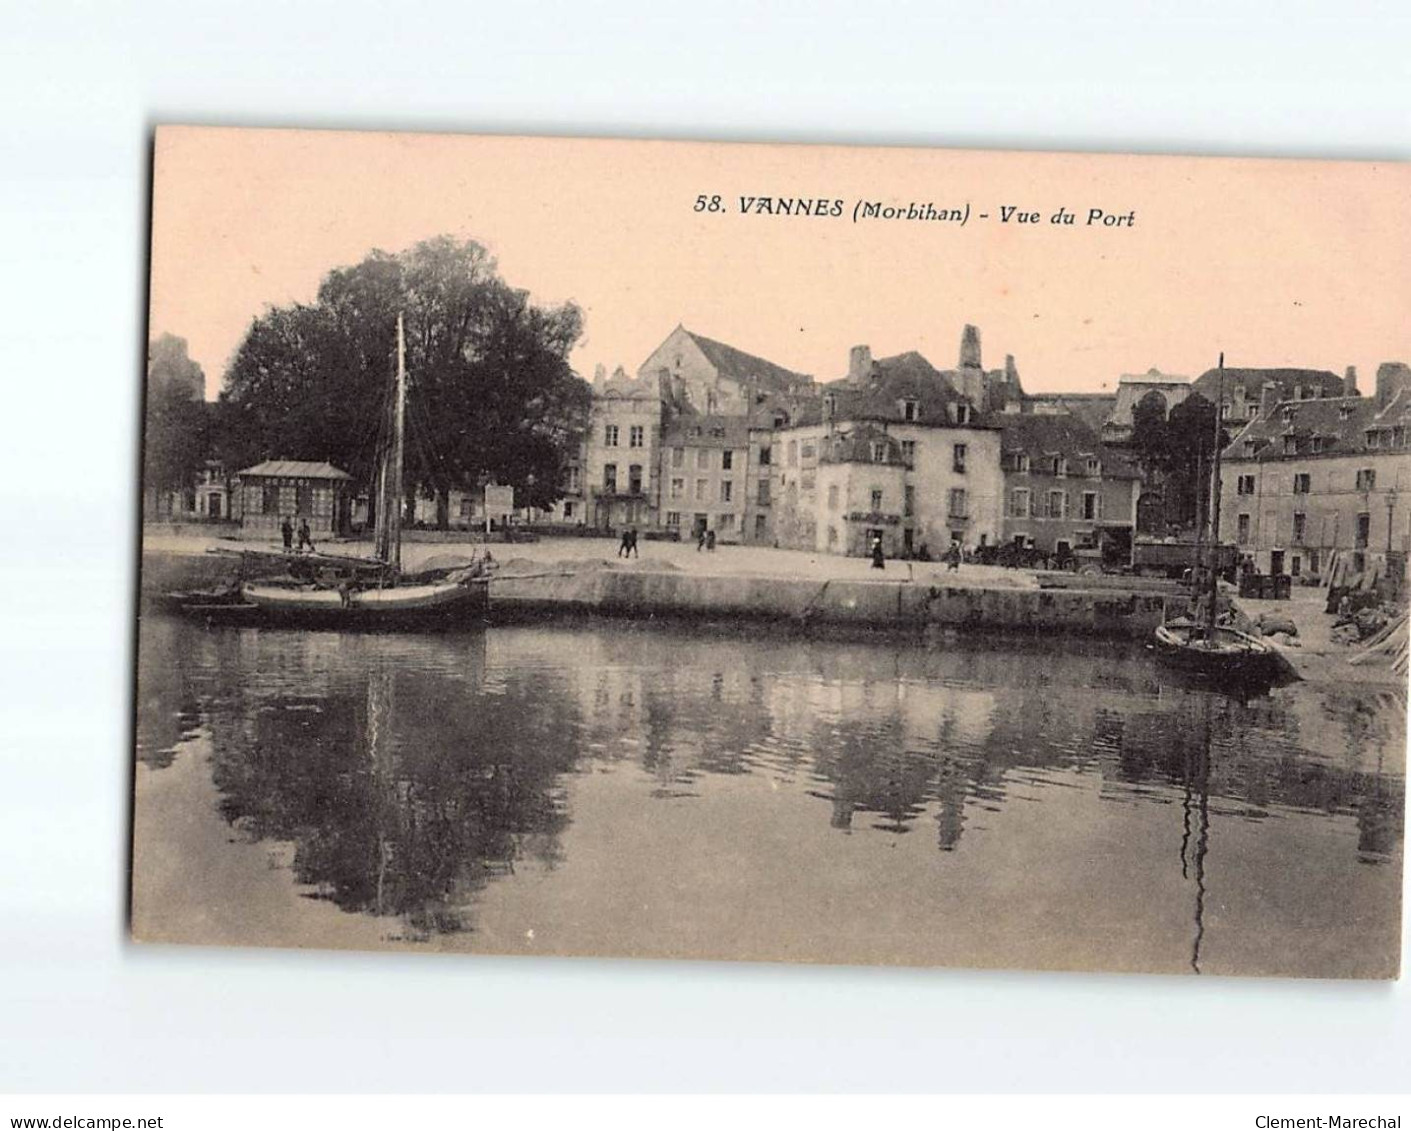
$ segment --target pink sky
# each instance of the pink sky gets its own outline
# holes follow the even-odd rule
[[[987,367],[1013,353],[1027,390],[1096,391],[1152,367],[1193,377],[1213,366],[1221,349],[1233,366],[1358,367],[1365,392],[1380,361],[1411,360],[1411,165],[1346,163],[288,131],[161,128],[156,145],[150,330],[186,337],[215,397],[230,359],[252,320],[269,306],[312,300],[323,275],[378,248],[395,252],[438,233],[476,239],[492,251],[506,280],[550,304],[572,299],[585,309],[586,333],[572,360],[586,377],[597,363],[634,370],[677,323],[823,380],[844,374],[849,346],[867,343],[877,357],[916,348],[941,368],[954,365],[963,323],[981,326]],[[968,225],[850,220],[857,199],[972,208]],[[739,196],[840,197],[848,214],[839,219],[738,214]],[[1131,229],[1084,226],[1091,207],[1137,215]],[[1040,212],[1038,225],[999,224],[1003,204]],[[731,212],[698,215],[691,206],[700,193],[721,195]],[[1047,223],[1061,205],[1078,214],[1073,227]]]

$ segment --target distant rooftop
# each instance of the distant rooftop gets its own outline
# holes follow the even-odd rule
[[[351,476],[326,461],[320,462],[285,460],[268,460],[238,472],[240,476],[261,477],[310,478],[336,480],[349,480]]]

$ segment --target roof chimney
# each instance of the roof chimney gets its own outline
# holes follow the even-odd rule
[[[1265,381],[1261,387],[1260,408],[1260,417],[1266,417],[1271,413],[1278,400],[1278,384],[1273,381]]]
[[[851,348],[850,353],[848,375],[849,380],[856,382],[861,382],[869,376],[872,368],[872,357],[869,345],[858,345]]]
[[[1350,365],[1346,367],[1343,385],[1343,395],[1349,397],[1355,397],[1360,396],[1357,384],[1357,373],[1356,366]]]
[[[979,329],[973,325],[965,324],[963,331],[959,359],[959,369],[982,369],[980,334]]]

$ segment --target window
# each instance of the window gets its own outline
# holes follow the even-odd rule
[[[704,479],[697,479],[695,482],[695,499],[699,501],[707,500],[708,480]]]
[[[460,500],[459,513],[459,517],[464,520],[470,520],[473,516],[473,504],[471,498],[465,497]],[[569,515],[571,504],[565,503],[565,516]]]
[[[806,469],[802,471],[800,478],[800,487],[806,491],[810,491],[814,489],[815,485],[816,473],[815,469]]]
[[[1020,473],[1028,473],[1030,470],[1030,458],[1028,454],[1023,452],[1017,452],[1012,454],[1012,462],[1013,470]]]
[[[786,450],[786,458],[787,466],[795,468],[798,464],[798,443],[794,440],[789,440]]]
[[[605,425],[605,434],[604,443],[605,447],[617,447],[618,443],[619,429],[617,425],[613,424]]]
[[[1068,468],[1066,459],[1062,457],[1055,457],[1053,461],[1053,475],[1056,477],[1066,477]]]
[[[1375,487],[1375,471],[1372,469],[1362,469],[1357,472],[1356,481],[1356,489],[1359,491],[1372,491]]]
[[[872,441],[870,445],[870,457],[872,462],[877,463],[882,463],[886,462],[886,443],[883,441]]]
[[[770,445],[760,445],[758,457],[758,462],[760,466],[770,466],[772,457]]]
[[[721,470],[731,470],[733,466],[733,450],[727,449],[722,451],[721,456]]]
[[[1355,547],[1359,549],[1367,547],[1369,543],[1370,525],[1370,515],[1366,512],[1356,515]]]
[[[1300,543],[1304,540],[1306,524],[1306,515],[1303,513],[1295,513],[1293,516],[1293,542]]]
[[[836,408],[836,396],[832,393],[826,393],[823,398],[823,408],[825,420],[830,418],[834,415]]]
[[[733,489],[733,482],[730,480],[723,480],[720,484],[720,502],[728,502],[732,501]]]
[[[1311,451],[1316,454],[1321,453],[1325,450],[1325,437],[1316,434],[1311,437]]]
[[[1010,498],[1010,517],[1029,517],[1030,511],[1030,490],[1023,488],[1013,489]]]
[[[830,525],[827,530],[827,544],[829,548],[836,547],[838,540],[838,533],[836,528]]]
[[[966,488],[953,488],[949,490],[948,509],[948,516],[954,518],[968,517],[968,500]]]
[[[810,441],[803,441],[801,448],[801,460],[806,463],[816,460],[816,451],[815,444]]]
[[[1296,473],[1293,478],[1293,492],[1296,494],[1308,494],[1311,490],[1311,473]]]
[[[667,511],[665,522],[668,527],[680,527],[681,514],[677,511]]]
[[[629,466],[629,493],[638,494],[642,493],[642,465],[634,464]]]
[[[672,468],[682,468],[684,465],[685,449],[681,447],[676,447],[672,448],[671,463]]]
[[[1246,513],[1240,513],[1237,518],[1237,542],[1241,544],[1247,544],[1250,539],[1250,515]]]
[[[953,445],[953,471],[957,473],[965,473],[966,469],[967,449],[967,445],[962,443]]]
[[[1243,442],[1243,452],[1246,457],[1251,457],[1255,454],[1256,448],[1256,440],[1248,439]]]
[[[1047,518],[1066,518],[1067,498],[1066,492],[1059,490],[1050,490],[1047,497]]]
[[[296,514],[300,516],[311,516],[314,512],[314,493],[312,485],[306,484],[301,484],[296,487]]]
[[[617,468],[616,464],[605,464],[603,471],[603,476],[604,490],[607,495],[616,494],[617,490]]]
[[[1299,576],[1301,572],[1302,555],[1295,554],[1291,560],[1291,575],[1295,577]]]
[[[1295,409],[1291,406],[1285,406],[1282,411],[1282,419],[1284,423],[1289,424],[1293,422],[1295,415]]]
[[[1319,571],[1319,554],[1317,550],[1310,550],[1307,554],[1308,566],[1309,572],[1316,575]]]
[[[768,505],[771,500],[771,491],[770,480],[767,478],[761,478],[758,482],[757,499],[760,505]]]
[[[1254,475],[1249,474],[1247,475],[1240,475],[1237,480],[1236,490],[1238,495],[1254,495],[1256,488],[1256,480]]]
[[[670,482],[669,497],[674,500],[682,498],[684,494],[685,480],[682,478],[672,478]]]
[[[764,540],[767,534],[766,521],[766,516],[762,514],[756,514],[755,519],[754,537],[758,540]]]
[[[563,505],[563,516],[565,520],[571,520],[574,516],[574,503],[570,501],[565,501]]]
[[[913,516],[915,512],[915,489],[913,485],[905,485],[904,489],[903,512],[905,516]]]
[[[900,440],[902,458],[903,462],[909,466],[915,466],[915,460],[916,442],[913,440]]]
[[[1285,435],[1283,438],[1283,454],[1288,455],[1297,453],[1297,441],[1295,435]]]
[[[876,488],[872,488],[870,494],[871,512],[876,513],[881,512],[883,504],[883,493],[882,489]]]
[[[1086,461],[1086,474],[1090,477],[1098,477],[1101,473],[1101,464],[1099,459],[1090,457]]]
[[[717,515],[717,529],[723,532],[733,532],[735,525],[735,514],[727,512]]]
[[[1380,432],[1374,429],[1370,429],[1365,432],[1366,441],[1366,445],[1369,449],[1380,447]]]
[[[902,417],[904,421],[913,422],[917,420],[918,416],[918,401],[911,399],[907,399],[902,402]]]
[[[572,466],[567,469],[567,490],[576,492],[581,490],[581,469],[577,466]]]
[[[971,409],[970,405],[964,403],[956,404],[955,413],[956,424],[966,424],[970,422],[971,418]]]
[[[1096,521],[1099,517],[1099,496],[1097,492],[1084,492],[1082,498],[1082,518],[1086,521]]]
[[[267,484],[262,486],[261,497],[261,512],[265,514],[277,514],[279,510],[279,486]]]
[[[722,427],[716,426],[711,428],[710,435],[714,438],[723,438],[725,435],[725,429]]]
[[[834,484],[829,486],[827,500],[827,506],[830,511],[837,511],[839,502],[839,489],[838,485]]]
[[[711,467],[710,453],[709,449],[702,448],[697,450],[696,463],[697,470],[707,470]]]
[[[644,441],[644,428],[640,425],[632,425],[629,429],[629,447],[634,448],[639,448],[643,447]]]

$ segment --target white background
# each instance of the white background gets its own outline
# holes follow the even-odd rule
[[[136,510],[136,414],[143,356],[149,130],[159,121],[1394,159],[1411,158],[1411,6],[1397,4],[1207,3],[973,4],[664,4],[276,3],[166,4],[9,3],[0,9],[0,378],[4,383],[0,483],[0,1090],[573,1090],[736,1089],[1265,1091],[1405,1088],[1411,1060],[1411,996],[1405,986],[609,962],[511,960],[135,948],[123,942]]]

